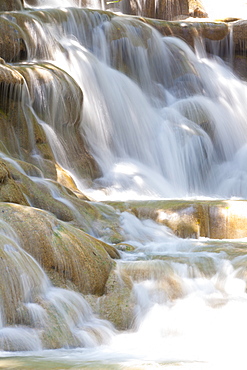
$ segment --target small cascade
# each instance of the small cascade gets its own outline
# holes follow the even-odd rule
[[[119,266],[119,273],[123,276],[127,274],[133,280],[136,302],[133,326],[135,330],[131,333],[124,333],[114,339],[112,345],[112,351],[124,355],[124,351],[128,352],[129,356],[141,364],[142,359],[147,359],[151,369],[158,357],[160,363],[165,363],[170,370],[169,364],[179,365],[184,369],[193,367],[198,361],[207,369],[211,369],[220,364],[234,363],[236,359],[240,367],[245,363],[243,346],[239,340],[237,347],[234,343],[236,338],[240,338],[246,330],[245,310],[247,304],[245,267],[246,255],[244,250],[242,256],[237,257],[234,250],[240,248],[241,241],[233,241],[223,242],[208,240],[183,240],[174,236],[164,226],[158,227],[156,223],[149,220],[137,220],[134,215],[122,214],[122,225],[127,238],[126,242],[135,246],[131,253],[123,251],[122,260]],[[231,316],[237,307],[239,314],[238,318]]]
[[[69,347],[76,347],[78,346],[89,347],[101,344],[110,339],[113,334],[112,328],[110,324],[94,317],[89,306],[80,294],[72,291],[53,287],[45,273],[35,260],[19,246],[18,239],[9,225],[1,220],[0,225],[1,255],[1,288],[0,292],[1,300],[0,310],[1,314],[0,341],[0,351],[21,351],[40,350],[46,348]]]
[[[40,8],[48,8],[69,7],[83,7],[93,9],[98,9],[111,11],[116,12],[120,12],[124,14],[128,14],[135,15],[152,18],[163,19],[170,20],[177,17],[185,16],[189,16],[189,6],[187,0],[152,0],[154,1],[146,0],[119,0],[115,1],[107,0],[67,0],[62,3],[57,0],[47,0],[43,1],[37,0],[27,0],[23,3],[27,9],[35,7]]]

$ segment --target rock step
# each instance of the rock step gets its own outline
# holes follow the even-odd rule
[[[159,201],[142,201],[118,202],[106,202],[118,210],[131,212],[141,219],[151,219],[168,227],[178,236],[182,238],[194,238],[205,237],[213,239],[238,239],[247,237],[247,201],[243,200],[221,200],[199,201],[169,200],[163,200]]]

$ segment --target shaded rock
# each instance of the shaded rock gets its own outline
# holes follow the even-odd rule
[[[157,3],[151,0],[147,0],[141,10],[141,15],[145,17],[164,19],[169,20],[174,18],[175,17],[183,15],[188,15],[189,11],[188,5],[188,1],[186,0],[175,0],[168,2],[166,1],[168,0],[162,0]],[[136,13],[136,14],[140,14],[140,11]]]
[[[16,181],[12,178],[8,169],[8,168],[4,162],[0,161],[0,202],[8,202],[15,203],[23,205],[29,205],[29,204],[21,190],[21,189]]]
[[[34,208],[1,203],[1,209],[0,218],[8,223],[12,227],[19,237],[21,247],[30,254],[43,266],[46,271],[54,270],[58,272],[60,276],[72,281],[77,287],[79,291],[85,294],[91,294],[102,295],[110,272],[114,264],[105,249],[106,244],[90,236],[68,224],[59,221],[52,215],[44,211],[41,211]]]
[[[23,9],[23,0],[2,0],[0,4],[0,12],[4,11],[8,11],[21,10]]]
[[[22,31],[16,23],[9,20],[0,15],[0,57],[2,58],[7,62],[16,62],[25,59],[27,54],[27,50]]]
[[[247,20],[239,20],[241,21],[233,22],[231,26],[232,28],[232,36],[234,48],[236,54],[244,55],[244,57],[246,52],[247,32]]]
[[[242,55],[235,55],[233,63],[234,70],[238,75],[241,79],[247,80],[247,61],[246,56]]]
[[[106,8],[115,10],[120,9],[123,13],[127,14],[136,15],[140,15],[144,17],[149,17],[163,19],[172,19],[175,17],[183,15],[187,17],[189,13],[188,0],[174,0],[170,1],[164,0],[160,0],[156,2],[152,0],[141,1],[137,0],[123,0],[118,3],[111,4],[110,1],[108,5],[106,0]]]
[[[21,97],[21,89],[24,82],[24,80],[22,76],[11,66],[5,63],[4,59],[0,59],[0,109],[6,113],[10,112],[9,111],[9,101],[11,100],[20,101]]]

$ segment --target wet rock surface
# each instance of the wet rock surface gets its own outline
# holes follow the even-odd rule
[[[107,251],[108,247],[106,244],[92,237],[80,230],[68,224],[62,223],[49,213],[29,207],[1,203],[1,211],[0,215],[1,219],[13,227],[19,238],[21,247],[38,261],[45,270],[54,270],[58,272],[60,276],[72,281],[77,287],[79,291],[85,294],[91,294],[102,295],[110,272],[114,264]]]
[[[234,201],[229,200],[215,201],[191,201],[170,200],[166,201],[141,201],[125,202],[121,203],[117,202],[107,202],[118,210],[131,212],[137,217],[141,219],[152,219],[157,222],[167,226],[178,236],[182,238],[194,238],[205,237],[213,239],[235,239],[247,237],[247,231],[246,227],[247,219],[247,202],[238,200]]]

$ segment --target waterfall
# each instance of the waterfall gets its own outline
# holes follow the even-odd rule
[[[0,310],[1,314],[0,341],[0,346],[1,350],[10,351],[19,351],[38,350],[42,349],[44,345],[50,347],[58,344],[58,346],[69,346],[73,341],[75,346],[93,346],[100,344],[101,338],[112,335],[112,330],[108,323],[101,321],[94,317],[90,308],[87,303],[78,293],[53,287],[45,273],[35,260],[20,247],[17,236],[11,227],[7,224],[1,221],[0,226],[1,250],[1,301]],[[50,329],[56,326],[56,332]]]
[[[163,35],[138,17],[123,15],[134,3],[136,14],[143,16],[148,3],[158,17],[164,3],[172,10],[178,2],[122,1],[118,3],[71,1],[40,1],[25,0],[23,11],[1,12],[0,17],[21,40],[17,48],[12,39],[16,55],[0,62],[0,196],[0,354],[3,366],[51,368],[150,369],[162,367],[187,369],[246,368],[244,335],[247,329],[246,261],[247,137],[247,86],[219,56],[207,54],[202,40],[198,39],[193,49],[179,38]]]
[[[181,40],[170,37],[163,38],[158,32],[136,19],[125,19],[109,14],[74,8],[29,12],[26,17],[26,31],[25,39],[28,43],[28,55],[32,60],[38,52],[40,60],[47,59],[51,63],[67,72],[77,83],[83,92],[83,105],[81,115],[74,118],[76,122],[69,125],[79,126],[80,140],[85,142],[88,150],[96,162],[101,175],[94,180],[94,184],[87,193],[96,199],[105,199],[104,188],[111,198],[127,197],[136,198],[179,198],[201,196],[224,198],[236,197],[245,198],[247,193],[241,183],[245,181],[245,170],[241,164],[245,161],[245,146],[247,134],[245,121],[246,85],[235,76],[232,71],[221,62],[213,58],[207,59],[204,53],[195,53]],[[63,124],[55,127],[58,113],[62,115],[61,120],[65,122],[69,120],[66,116],[64,97],[57,93],[56,80],[50,84],[49,91],[42,91],[42,84],[35,92],[35,100],[33,105],[42,121],[49,124],[55,132],[60,131],[61,141],[67,140],[66,148],[75,145],[75,136],[60,129],[67,130]],[[28,80],[33,79],[33,86],[40,80],[31,71],[36,69],[22,66],[20,72],[29,74]],[[68,76],[68,83],[76,105],[78,88],[71,85]],[[62,166],[67,167],[62,155],[58,154],[54,142],[53,150],[55,157],[60,156]],[[44,93],[52,103],[43,110]],[[34,42],[30,43],[30,32],[38,35]],[[81,190],[88,191],[80,185],[80,178],[75,178]],[[46,22],[41,29],[41,23],[45,16]],[[75,108],[72,112],[80,112],[80,108]],[[58,99],[64,107],[59,108]],[[78,171],[75,167],[75,177]]]

